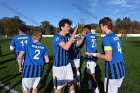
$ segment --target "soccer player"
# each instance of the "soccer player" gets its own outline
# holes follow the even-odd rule
[[[78,46],[76,42],[78,41],[78,38],[75,38],[75,39],[71,46],[70,50],[70,54],[72,57],[72,61],[71,62],[74,75],[74,78],[75,82],[73,83],[77,83],[78,88],[80,89],[81,88],[80,85],[80,73],[79,69],[80,65],[80,60],[81,54],[79,44]]]
[[[73,72],[71,66],[69,58],[69,49],[72,43],[76,33],[78,26],[76,27],[74,31],[70,37],[71,38],[66,37],[68,36],[66,35],[70,33],[70,27],[72,23],[71,20],[67,19],[63,19],[61,20],[60,20],[59,24],[60,30],[61,31],[53,36],[52,44],[53,42],[54,55],[53,70],[53,79],[54,83],[55,93],[61,93],[61,91],[62,87],[68,84],[69,89],[69,93],[75,93],[74,85],[73,80],[74,80],[73,76]],[[83,39],[82,39],[77,42],[77,44],[81,45],[80,44],[82,43]]]
[[[124,62],[124,60],[122,52],[122,47],[120,39],[112,32],[113,26],[112,21],[109,17],[105,17],[99,21],[99,25],[102,32],[106,34],[107,35],[103,37],[102,42],[103,52],[104,52],[103,54],[99,53],[88,53],[88,52],[85,54],[90,55],[91,55],[99,58],[105,60],[105,79],[104,84],[105,88],[104,88],[106,93],[118,93],[118,89],[121,85],[123,80],[126,75],[126,70]]]
[[[33,36],[33,42],[29,43],[25,46],[21,48],[21,52],[20,52],[18,57],[19,71],[22,72],[22,85],[23,93],[30,93],[30,92],[32,88],[32,93],[36,93],[38,92],[37,87],[40,81],[41,77],[43,73],[45,62],[47,63],[49,62],[48,51],[46,46],[41,43],[40,43],[42,36],[40,33],[33,33],[32,38]],[[23,55],[26,55],[23,64],[22,63],[22,59]]]
[[[94,87],[96,90],[97,86],[97,83],[95,77],[95,66],[96,68],[98,58],[93,56],[86,55],[86,59],[87,63],[86,66],[88,77],[88,88],[90,92]],[[84,38],[84,46],[85,52],[94,53],[98,52],[97,51],[97,40],[96,35],[91,32],[91,26],[89,25],[85,25],[83,31],[84,29],[87,33]]]
[[[14,37],[13,38],[10,43],[10,50],[13,51],[15,50],[16,54],[16,61],[18,56],[18,55],[22,47],[23,47],[28,43],[32,41],[32,37],[30,35],[24,34],[27,32],[28,28],[24,25],[22,26],[20,26],[19,29],[19,35],[17,35]]]

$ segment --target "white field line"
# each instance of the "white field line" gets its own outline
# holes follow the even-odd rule
[[[10,89],[10,87],[5,85],[4,84],[0,82],[0,86],[7,90],[11,90],[8,92],[15,93],[19,93],[13,89]]]

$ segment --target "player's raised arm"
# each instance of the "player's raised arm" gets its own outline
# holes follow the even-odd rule
[[[79,46],[83,43],[84,39],[85,36],[87,32],[86,29],[83,29],[82,33],[81,34],[81,38],[78,40],[77,40],[76,44]]]
[[[77,25],[69,40],[67,41],[69,42],[64,43],[66,42],[63,42],[59,43],[59,46],[66,50],[70,50],[69,49],[72,43],[76,33],[78,28],[78,25]]]

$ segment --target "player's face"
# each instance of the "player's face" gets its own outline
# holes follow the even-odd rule
[[[84,33],[89,33],[91,31],[87,28],[82,29],[86,32]]]
[[[70,25],[66,24],[65,24],[63,28],[62,26],[62,30],[67,34],[70,33]]]
[[[105,29],[104,25],[100,24],[99,26],[101,31],[103,32],[101,33],[105,33],[104,29]]]

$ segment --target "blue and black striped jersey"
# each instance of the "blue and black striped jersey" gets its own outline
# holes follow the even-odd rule
[[[70,63],[69,58],[69,51],[65,50],[59,46],[60,41],[61,42],[65,42],[65,44],[68,40],[68,37],[66,36],[62,36],[62,35],[58,33],[54,35],[52,40],[54,52],[54,59],[53,66],[59,67],[68,65],[69,61]]]
[[[45,56],[48,56],[48,51],[46,46],[38,42],[32,42],[26,45],[26,46],[21,49],[21,51],[25,51],[25,59],[23,63],[22,73],[22,77],[25,78],[37,77],[41,77],[43,73],[45,61]]]
[[[92,33],[89,33],[85,35],[84,42],[84,46],[85,52],[94,53],[98,52],[97,51],[97,40],[96,35]],[[92,56],[88,56],[87,54],[86,58],[87,62],[93,61],[97,61],[98,59],[99,58]]]
[[[20,34],[14,37],[13,38],[10,43],[10,47],[11,46],[15,47],[16,55],[17,57],[18,55],[21,50],[21,48],[28,44],[28,43],[32,41],[32,37],[26,34]]]
[[[126,75],[126,70],[124,62],[124,60],[122,52],[122,45],[120,39],[112,32],[108,33],[104,38],[103,36],[102,43],[103,47],[103,51],[112,50],[112,57],[111,61],[108,62],[107,60],[105,63],[105,69],[106,67],[105,73],[105,77],[111,79],[118,79]]]

